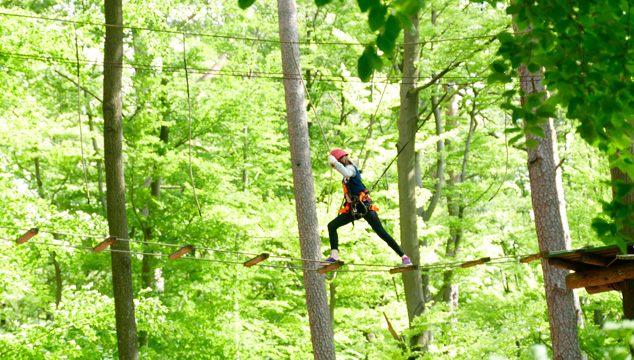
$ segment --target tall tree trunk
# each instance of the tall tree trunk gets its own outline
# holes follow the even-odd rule
[[[106,180],[107,214],[110,235],[120,238],[128,238],[128,233],[125,198],[125,187],[122,146],[122,94],[123,26],[122,4],[121,0],[105,0],[104,8],[106,24],[115,26],[106,26],[106,34],[104,54],[103,110],[104,122],[104,151]],[[138,360],[138,350],[131,268],[131,257],[129,253],[121,252],[111,252],[113,288],[115,304],[115,313],[119,358],[126,360]],[[125,241],[117,241],[111,247],[115,250],[129,251],[129,243]]]
[[[301,68],[298,42],[297,15],[295,0],[278,0],[278,13],[283,69],[285,75],[284,82],[287,117],[296,208],[302,257],[306,259],[319,260],[321,256],[315,199],[310,147],[306,109],[304,105],[304,91],[301,79]],[[335,359],[335,352],[333,330],[330,318],[325,280],[325,276],[314,271],[319,264],[315,262],[303,262],[304,285],[310,325],[314,359]]]
[[[415,142],[412,138],[417,131],[418,123],[418,93],[410,90],[415,89],[415,84],[403,82],[400,88],[400,96],[401,102],[399,122],[398,121],[399,135],[398,148],[401,152],[397,160],[398,168],[399,200],[401,244],[404,251],[416,265],[420,263],[420,256],[417,232],[417,223],[415,189]],[[403,273],[405,294],[410,325],[414,318],[423,313],[425,308],[421,275],[420,270]],[[419,15],[417,14],[411,18],[413,32],[406,28],[404,41],[403,78],[410,79],[418,79],[418,74],[417,64],[419,47],[418,42],[419,33],[418,29],[419,21]]]
[[[540,125],[546,135],[543,139],[530,134],[526,135],[527,139],[533,139],[537,141],[536,149],[528,149],[528,166],[535,223],[540,251],[556,251],[570,248],[570,238],[561,177],[558,167],[559,161],[556,144],[556,136],[553,119],[549,119],[546,123]],[[546,260],[542,259],[542,264],[547,302],[554,360],[567,360],[582,359],[578,338],[578,326],[580,314],[579,302],[576,294],[565,285],[565,277],[569,271],[551,266]],[[520,86],[527,96],[533,93],[544,91],[541,81],[541,73],[531,74],[526,66],[522,65],[519,69]],[[526,97],[522,96],[522,105]]]

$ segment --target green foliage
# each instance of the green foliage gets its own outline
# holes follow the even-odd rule
[[[558,106],[564,109],[568,118],[576,121],[578,131],[584,139],[610,157],[611,166],[619,169],[634,179],[634,163],[630,149],[634,133],[631,121],[634,115],[634,98],[632,94],[632,73],[634,53],[630,31],[632,25],[631,6],[627,1],[617,1],[606,3],[589,3],[575,4],[565,1],[543,1],[538,4],[528,1],[516,1],[505,10],[514,18],[518,32],[514,35],[503,31],[497,36],[500,43],[498,54],[503,60],[496,60],[491,67],[494,73],[488,81],[507,81],[523,63],[531,73],[536,73],[543,69],[543,83],[547,86],[551,96],[543,105],[540,100],[528,101],[523,106],[524,112],[513,111],[514,120],[523,119],[528,124],[525,130],[529,130],[543,118],[553,117]],[[622,246],[625,241],[619,230],[629,219],[629,213],[620,210],[620,197],[605,210],[610,220],[596,220],[594,226],[607,243],[616,243]]]
[[[178,246],[191,243],[205,248],[176,261],[132,255],[138,329],[149,337],[140,349],[142,359],[311,359],[313,352],[301,270],[291,269],[301,263],[270,258],[267,263],[281,268],[242,267],[247,255],[207,250],[214,249],[298,257],[299,252],[278,43],[232,38],[269,39],[277,37],[275,2],[261,0],[248,7],[249,2],[125,2],[127,28],[123,96],[125,175],[131,238],[151,244],[130,243],[133,251],[167,254],[174,249],[153,242]],[[103,159],[101,104],[93,95],[82,94],[83,143],[79,136],[74,63],[54,59],[74,59],[74,29],[70,23],[4,17],[0,25],[0,78],[3,84],[0,109],[0,225],[99,236],[107,236],[107,221],[99,200],[99,162]],[[418,223],[424,263],[460,261],[487,256],[513,256],[537,252],[526,161],[523,124],[510,122],[494,103],[517,94],[501,86],[481,84],[493,59],[485,39],[427,44],[420,51],[421,82],[456,61],[466,61],[441,80],[442,86],[454,81],[461,97],[455,130],[438,138],[428,123],[414,141],[421,154],[422,187],[417,189],[418,206],[426,206],[435,185],[436,141],[452,142],[443,155],[453,170],[462,165],[471,109],[476,117],[465,182],[446,188],[431,221]],[[534,359],[550,343],[541,272],[537,262],[525,266],[511,262],[457,270],[451,275],[460,288],[458,309],[440,301],[428,303],[425,315],[409,328],[401,278],[355,266],[326,282],[336,291],[334,329],[338,359],[406,359],[417,354],[408,341],[412,335],[433,329],[435,338],[425,359],[502,358]],[[307,89],[331,147],[344,147],[362,162],[366,185],[373,184],[396,154],[399,86],[383,79],[391,71],[381,54],[399,56],[395,50],[403,27],[411,26],[407,14],[419,11],[424,20],[446,3],[432,2],[423,10],[417,1],[372,1],[317,3],[311,0],[298,4],[300,33],[311,43],[299,46]],[[13,244],[20,231],[1,228],[0,245],[0,357],[16,359],[111,358],[117,357],[109,253],[96,254],[67,245],[93,247],[99,239],[40,232],[38,241],[60,245]],[[589,222],[610,196],[607,165],[597,150],[587,146],[564,118],[556,121],[573,246],[598,245]],[[436,25],[421,21],[421,40],[488,35],[508,26],[509,19],[490,5],[449,3]],[[309,112],[309,130],[322,250],[328,250],[328,222],[335,216],[340,200],[339,178],[332,175],[325,161],[327,147],[313,113]],[[342,256],[347,263],[394,264],[399,260],[362,220],[339,230]],[[82,87],[100,97],[103,27],[86,24],[78,27]],[[101,3],[57,4],[11,2],[9,11],[77,19],[95,24],[102,17]],[[399,239],[399,199],[395,165],[380,180],[373,195],[385,228]],[[581,332],[583,350],[595,358],[625,343],[588,322]],[[586,319],[590,310],[601,310],[608,319],[618,320],[621,312],[620,298],[614,293],[581,297]],[[463,246],[457,259],[445,255],[446,242],[456,225],[464,229]],[[203,216],[198,216],[189,175],[189,101],[192,106],[192,169]],[[461,219],[448,214],[446,196],[463,197],[466,215]],[[187,58],[190,93],[187,97],[183,57],[183,36],[142,29],[187,31]],[[430,291],[436,296],[444,284],[444,269],[430,271]],[[529,130],[539,136],[538,118],[554,112],[536,97],[530,99],[540,110]],[[429,111],[429,97],[444,90],[435,84],[420,93],[421,110]],[[61,269],[63,294],[58,307],[52,250]],[[84,145],[91,199],[86,199],[80,145]],[[202,78],[224,53],[228,55],[223,69],[212,77]],[[151,182],[157,179],[172,188],[160,190],[160,199],[152,195]],[[513,73],[509,61],[500,61],[497,66],[505,79]],[[404,341],[395,340],[387,329],[384,313]],[[367,47],[320,44],[333,41],[368,43]],[[374,33],[365,17],[350,16],[360,9],[373,19]],[[528,113],[521,107],[508,107],[517,119]],[[38,190],[35,159],[39,158],[42,194]],[[391,73],[399,77],[399,57]],[[28,60],[11,54],[31,54]],[[213,33],[232,37],[198,36]],[[149,273],[150,286],[142,280]]]

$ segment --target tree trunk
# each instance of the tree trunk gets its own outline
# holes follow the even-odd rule
[[[321,256],[320,246],[322,241],[319,236],[315,200],[311,157],[306,108],[304,104],[304,91],[301,78],[301,69],[299,53],[296,4],[294,0],[278,0],[278,13],[283,69],[285,75],[284,82],[287,117],[296,208],[302,258],[314,260],[319,260]],[[304,281],[314,359],[335,359],[335,352],[333,330],[330,318],[325,280],[325,276],[314,271],[319,263],[304,261],[303,268]]]
[[[398,158],[399,209],[400,217],[401,246],[406,254],[411,257],[413,263],[420,264],[420,256],[417,232],[417,222],[415,188],[415,143],[414,138],[418,125],[418,94],[414,91],[409,91],[415,88],[414,82],[401,84],[400,93],[401,105],[398,125],[399,133],[398,150],[402,151]],[[425,309],[421,274],[420,270],[403,273],[404,287],[410,325],[414,318],[423,313]],[[418,79],[417,61],[419,56],[418,36],[419,15],[417,14],[411,18],[413,32],[406,28],[404,40],[403,78],[412,79]]]
[[[540,125],[546,135],[543,139],[530,134],[526,135],[527,139],[533,139],[537,141],[536,149],[528,149],[528,166],[535,223],[540,251],[556,251],[570,248],[570,238],[561,177],[561,173],[557,171],[559,162],[556,144],[556,136],[553,119],[548,119],[547,123]],[[565,277],[568,271],[551,266],[546,260],[542,259],[542,264],[548,309],[554,360],[567,360],[582,359],[578,338],[578,325],[581,313],[578,298],[574,292],[565,286]],[[519,68],[520,86],[527,96],[536,92],[544,91],[541,81],[540,73],[531,74],[524,64]],[[523,106],[525,100],[525,95],[521,98]]]
[[[129,237],[128,233],[125,198],[125,188],[122,147],[123,143],[122,134],[122,91],[123,29],[122,0],[106,0],[104,6],[106,24],[115,26],[106,26],[106,36],[104,54],[103,114],[104,120],[104,150],[106,181],[107,213],[110,235],[125,239]],[[121,252],[111,252],[113,288],[119,359],[138,359],[137,334],[134,307],[134,298],[131,271],[131,258],[129,253]],[[125,241],[118,241],[111,246],[113,250],[129,251],[129,243]]]
[[[55,285],[56,283],[55,291],[56,295],[55,299],[55,303],[58,307],[62,300],[62,282],[61,271],[59,263],[56,258],[57,255],[55,251],[51,251],[51,257],[54,268],[55,276]]]

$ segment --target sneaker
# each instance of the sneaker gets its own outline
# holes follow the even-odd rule
[[[411,261],[410,257],[409,257],[405,255],[405,256],[402,257],[402,262],[401,267],[408,267],[413,266],[413,263]]]
[[[330,255],[327,259],[319,263],[321,264],[318,265],[322,266],[326,266],[336,262],[340,260],[338,259],[336,259],[331,256]]]

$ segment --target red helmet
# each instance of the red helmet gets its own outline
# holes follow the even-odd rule
[[[349,155],[345,150],[339,149],[333,149],[330,154],[337,160],[341,159],[344,156]]]

